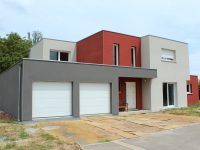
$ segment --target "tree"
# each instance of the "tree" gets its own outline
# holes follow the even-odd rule
[[[28,34],[28,39],[31,40],[33,45],[37,43],[42,40],[43,36],[43,34],[39,31],[33,31],[32,34],[32,38],[31,39],[31,34],[29,31]]]
[[[16,33],[10,33],[5,38],[1,38],[0,36],[0,72],[4,71],[5,70],[20,60],[25,57],[28,57],[29,52],[30,48],[32,45],[31,41],[21,37]]]

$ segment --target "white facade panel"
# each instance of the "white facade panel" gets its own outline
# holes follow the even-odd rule
[[[54,117],[67,116],[72,115],[72,87],[71,83],[47,82],[34,82],[32,88],[33,86],[32,93],[32,117],[35,118],[50,117]]]
[[[98,114],[106,114],[111,112],[110,109],[111,105],[110,107],[110,84],[108,83],[80,83],[80,113],[81,115]]]

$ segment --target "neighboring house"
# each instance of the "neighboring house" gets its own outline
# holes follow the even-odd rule
[[[24,59],[0,75],[0,108],[16,117],[20,121],[30,121],[38,118],[71,116],[74,117],[80,117],[81,115],[108,114],[118,115],[119,111],[123,111],[127,107],[129,111],[144,109],[154,111],[158,111],[167,108],[180,107],[184,107],[198,102],[196,84],[198,84],[197,77],[189,75],[189,64],[188,47],[187,43],[177,41],[149,35],[142,37],[137,37],[103,30],[77,42],[73,42],[50,39],[44,39],[32,47],[30,52],[29,59]]]
[[[191,75],[190,78],[191,79],[187,81],[187,94],[188,98],[187,96],[188,100],[187,98],[188,102],[188,106],[189,105],[197,104],[199,101],[199,96],[198,81],[198,76]]]

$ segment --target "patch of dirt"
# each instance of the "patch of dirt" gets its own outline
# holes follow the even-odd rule
[[[82,148],[77,144],[70,144],[66,145],[67,144],[60,146],[59,147],[54,149],[55,150],[82,150]]]
[[[92,126],[85,121],[81,120],[76,120],[74,121],[64,121],[48,123],[44,123],[40,124],[40,127],[43,128],[46,126],[50,125],[55,126],[60,126],[61,128],[55,130],[51,130],[49,131],[48,132],[60,138],[61,139],[71,143],[71,142],[75,141],[82,145],[91,144],[91,143],[95,143],[106,140],[112,140],[120,138],[120,137],[115,134],[112,133],[112,132],[104,130],[105,129],[94,127],[96,126]]]
[[[144,114],[132,114],[124,116],[97,116],[83,117],[79,120],[56,121],[45,123],[39,123],[39,126],[42,128],[49,126],[60,126],[60,129],[51,130],[48,132],[60,138],[61,140],[75,142],[79,143],[81,145],[85,145],[95,143],[106,142],[123,138],[130,138],[134,137],[147,135],[153,133],[171,129],[183,127],[193,123],[200,123],[200,117],[184,116],[179,116],[170,114],[156,113],[148,113]]]

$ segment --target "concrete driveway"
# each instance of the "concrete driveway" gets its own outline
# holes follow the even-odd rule
[[[130,140],[137,139],[139,137],[143,137],[148,136],[154,133],[162,133],[163,131],[180,128],[196,123],[200,123],[200,117],[196,117],[180,116],[173,115],[160,113],[145,113],[143,114],[129,114],[122,116],[113,116],[109,115],[105,116],[97,116],[83,117],[79,120],[64,120],[50,121],[37,124],[39,126],[62,140],[69,141],[74,141],[78,143],[86,149],[91,149],[89,148],[93,146],[90,144],[98,144],[94,146],[106,150],[107,145],[109,149],[109,147],[118,146],[114,148],[117,149],[123,150],[125,145],[125,150],[129,145]],[[118,140],[123,140],[126,139],[127,141],[122,142]]]
[[[199,150],[200,148],[199,142],[200,132],[200,124],[196,124],[194,125],[190,125],[186,127],[164,131],[157,133],[152,134],[147,136],[134,138],[128,139],[119,140],[106,143],[98,144],[88,145],[84,147],[84,150],[113,150],[111,149],[118,150]]]

